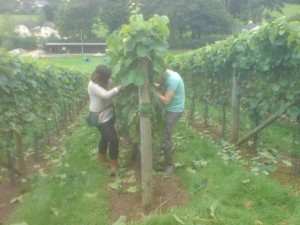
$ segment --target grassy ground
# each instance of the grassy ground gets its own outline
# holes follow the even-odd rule
[[[174,137],[176,148],[176,173],[179,177],[181,187],[190,193],[190,204],[186,207],[173,207],[166,214],[155,213],[136,222],[117,224],[152,225],[200,224],[205,225],[246,225],[261,224],[276,225],[283,224],[296,225],[300,224],[300,197],[288,189],[280,186],[263,175],[255,175],[244,170],[242,166],[235,162],[234,158],[222,158],[223,150],[220,144],[214,141],[208,136],[197,132],[190,127],[183,118],[175,130]],[[21,207],[17,210],[5,224],[66,225],[82,224],[101,225],[111,224],[109,220],[109,213],[111,209],[108,200],[108,185],[111,181],[105,168],[97,165],[95,146],[97,146],[98,138],[94,130],[86,125],[82,117],[76,124],[71,126],[61,138],[63,146],[49,150],[47,157],[54,170],[47,174],[41,170],[39,175],[31,177],[32,188],[29,193],[22,195],[19,199],[22,203]]]
[[[299,138],[299,128],[294,124],[286,122],[280,121],[276,121],[264,129],[260,133],[260,148],[263,148],[263,146],[268,146],[269,150],[273,149],[275,154],[275,152],[283,152],[289,155],[292,153],[293,138],[295,135]],[[253,125],[249,117],[244,114],[246,113],[241,113],[240,128],[240,139],[247,134],[253,129]],[[212,126],[218,126],[220,129],[222,118],[222,113],[221,109],[210,105],[209,108],[209,119],[216,122],[219,125],[213,124],[209,124]],[[204,110],[203,105],[199,101],[196,106],[197,106],[197,110],[202,117]],[[229,119],[227,119],[227,132],[230,132],[231,122]],[[227,110],[228,117],[231,118],[231,113],[229,107]],[[227,133],[226,138],[228,140],[230,140],[230,133]],[[268,118],[263,118],[262,121],[266,120]]]
[[[21,21],[28,20],[32,20],[38,23],[40,19],[40,17],[35,15],[10,15],[0,14],[0,30],[2,27],[2,23],[3,25],[6,21],[10,21],[10,23],[17,23]]]
[[[283,13],[282,14],[278,12],[274,12],[272,15],[276,17],[280,17],[285,16],[288,18],[289,18],[294,15],[299,13],[300,11],[300,4],[285,4],[284,8],[282,9]]]
[[[100,56],[84,55],[79,55],[77,56],[66,56],[56,57],[50,56],[52,57],[46,57],[38,58],[36,59],[42,63],[53,64],[54,64],[62,66],[67,66],[76,69],[78,69],[86,71],[90,73],[92,73],[96,66],[102,63],[104,58]],[[186,50],[173,50],[172,49],[171,54],[179,54],[184,52]],[[87,63],[84,59],[86,57],[90,58],[88,62]]]
[[[102,63],[103,61],[103,57],[86,55],[79,55],[81,56],[63,57],[54,57],[38,58],[38,62],[39,61],[42,63],[46,63],[58,65],[63,66],[67,66],[71,68],[78,69],[83,71],[87,71],[88,73],[92,73],[96,67],[98,65]],[[84,57],[88,57],[89,59],[89,61],[87,63],[84,59]]]

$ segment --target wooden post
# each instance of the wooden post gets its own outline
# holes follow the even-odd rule
[[[26,175],[26,169],[24,153],[23,148],[22,138],[20,134],[16,132],[15,131],[15,135],[16,147],[17,152],[19,167],[19,171],[24,175]]]
[[[265,121],[250,132],[247,135],[237,142],[234,144],[238,146],[242,144],[248,140],[256,134],[258,133],[266,127],[270,125],[273,122],[282,116],[287,110],[288,109],[293,106],[297,104],[300,104],[300,99],[296,99],[295,101],[291,102],[288,103],[276,112],[273,114]]]
[[[10,181],[11,185],[14,185],[16,181],[15,176],[13,169],[13,163],[11,155],[12,146],[13,132],[9,132],[7,135],[6,139],[7,139],[6,149],[7,155],[8,168],[9,172]]]
[[[239,137],[239,97],[238,84],[235,71],[233,71],[232,78],[232,128],[231,143],[234,143],[238,141]]]
[[[142,190],[142,207],[147,214],[152,207],[153,203],[153,194],[152,171],[152,142],[151,125],[150,116],[144,116],[140,115],[140,131],[141,141],[140,145],[141,157],[141,168]],[[144,84],[139,88],[139,107],[141,108],[143,104],[150,104],[150,95],[149,88],[148,79],[146,79]],[[148,62],[145,60],[141,60],[138,67],[144,72],[148,75],[149,71],[148,70]]]

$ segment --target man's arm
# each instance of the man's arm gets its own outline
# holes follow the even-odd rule
[[[175,93],[175,92],[174,90],[170,90],[166,92],[165,95],[158,94],[158,96],[160,100],[164,105],[168,105],[171,101]]]

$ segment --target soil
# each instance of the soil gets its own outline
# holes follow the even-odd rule
[[[19,184],[17,185],[12,186],[11,184],[7,183],[0,183],[0,224],[2,224],[1,220],[2,221],[3,221],[17,208],[18,204],[15,203],[11,204],[10,201],[16,197],[18,196],[19,190],[20,189]]]
[[[11,201],[14,199],[18,197],[23,193],[27,191],[28,188],[30,188],[30,184],[27,182],[22,182],[22,179],[19,177],[15,177],[15,182],[13,183],[8,182],[1,179],[1,172],[0,175],[0,225],[4,224],[3,223],[9,216],[19,205],[18,201]],[[45,160],[41,159],[35,159],[35,157],[28,157],[26,161],[26,165],[27,173],[32,175],[38,173],[39,168],[46,168],[47,163]]]
[[[153,180],[153,204],[151,209],[146,212],[143,210],[142,201],[142,195],[141,191],[133,193],[118,194],[115,190],[110,191],[110,204],[112,208],[110,216],[110,222],[113,223],[117,221],[121,216],[126,216],[128,221],[136,221],[148,216],[154,213],[159,214],[163,214],[168,208],[173,207],[186,206],[189,202],[188,196],[188,192],[181,189],[179,185],[179,180],[177,176],[173,175],[163,179],[155,178]],[[130,184],[140,186],[140,181],[139,180],[134,184]]]

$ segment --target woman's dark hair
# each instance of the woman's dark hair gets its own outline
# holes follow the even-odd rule
[[[91,80],[99,85],[104,88],[106,88],[109,80],[111,77],[111,69],[104,65],[98,65],[92,74],[91,79]]]

